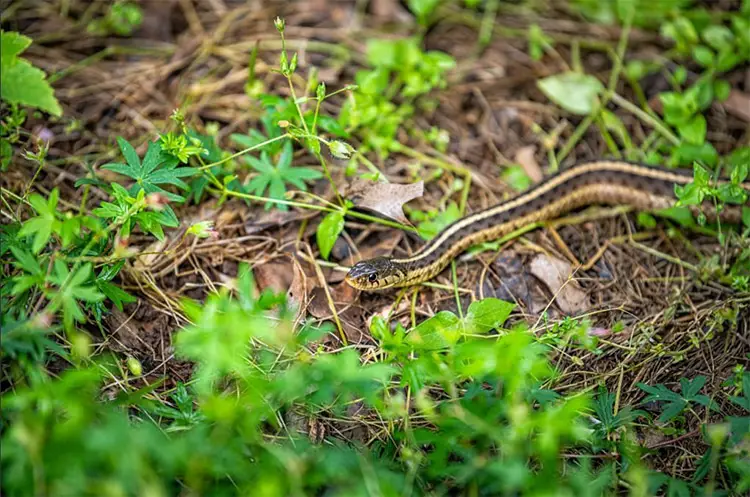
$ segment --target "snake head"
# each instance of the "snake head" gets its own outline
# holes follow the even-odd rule
[[[346,280],[348,284],[357,289],[370,291],[388,288],[397,285],[404,277],[403,272],[389,258],[383,257],[378,257],[369,260],[357,262],[347,273]]]

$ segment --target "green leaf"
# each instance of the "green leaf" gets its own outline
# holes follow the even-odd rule
[[[708,187],[710,182],[710,175],[708,171],[698,163],[695,163],[693,168],[694,172],[694,182],[697,186],[702,187]]]
[[[672,219],[684,227],[689,228],[694,228],[696,224],[695,220],[689,208],[685,207],[671,207],[669,208],[660,210],[655,213],[660,216],[668,219]],[[696,204],[687,204],[691,206]]]
[[[117,137],[116,140],[121,151],[130,169],[135,175],[130,177],[137,178],[141,171],[141,162],[134,147],[126,140],[121,137]]]
[[[418,232],[421,237],[426,240],[429,240],[433,238],[443,229],[453,222],[457,220],[461,217],[458,205],[454,202],[450,202],[444,211],[438,213],[429,220],[420,222],[417,226]]]
[[[748,194],[746,190],[737,184],[725,184],[718,187],[715,191],[716,197],[722,202],[732,204],[745,204],[747,201]]]
[[[666,122],[672,125],[676,126],[685,122],[694,115],[698,108],[695,98],[688,95],[682,94],[675,92],[665,92],[659,94],[659,98],[662,104]]]
[[[750,372],[744,372],[742,378],[742,397],[736,396],[729,396],[730,401],[747,411],[750,412]]]
[[[16,265],[28,273],[34,275],[43,275],[44,273],[39,262],[35,256],[19,247],[14,246],[10,246],[10,250],[16,260]]]
[[[117,308],[121,311],[123,311],[123,304],[128,303],[137,302],[136,298],[116,285],[104,280],[97,280],[96,284],[98,288],[106,297],[110,299]]]
[[[528,30],[527,36],[529,41],[529,54],[533,60],[538,61],[542,58],[546,47],[552,46],[553,39],[547,36],[537,24],[531,24]]]
[[[562,108],[574,114],[585,115],[592,113],[598,103],[598,95],[604,88],[601,82],[593,76],[574,72],[567,72],[545,78],[537,82],[539,89],[551,100]]]
[[[660,384],[653,387],[637,382],[637,386],[649,394],[643,399],[642,404],[657,401],[667,402],[658,420],[661,423],[666,423],[678,415],[688,406],[688,402],[678,394],[668,389],[663,385]]]
[[[439,4],[441,0],[408,0],[407,3],[410,11],[416,15],[420,23],[424,24],[428,18]]]
[[[710,401],[709,397],[698,393],[703,387],[706,381],[706,376],[699,375],[691,380],[684,378],[680,378],[681,394],[678,394],[670,390],[660,383],[652,387],[638,382],[637,386],[649,394],[641,403],[645,403],[657,401],[665,402],[665,406],[658,420],[660,423],[665,423],[675,418],[693,402],[703,405],[713,410],[718,409]]]
[[[78,301],[93,303],[102,301],[105,297],[90,281],[93,274],[91,263],[87,263],[78,268],[75,273],[71,274],[65,262],[56,259],[53,266],[53,271],[48,280],[57,287],[56,291],[51,292],[51,300],[55,309],[62,307],[63,315],[63,322],[66,330],[71,331],[75,322],[82,322],[86,319],[80,307]]]
[[[303,191],[308,190],[304,181],[318,179],[323,176],[321,172],[313,169],[302,167],[296,167],[292,166],[293,148],[291,141],[285,141],[276,164],[272,163],[269,153],[265,150],[261,152],[260,157],[255,157],[250,155],[243,157],[246,162],[259,173],[249,182],[245,188],[256,195],[261,196],[268,190],[268,197],[276,199],[284,199],[287,191],[287,182]],[[280,210],[288,210],[287,206],[282,204],[275,206]],[[268,202],[264,208],[268,209],[275,204]]]
[[[342,212],[336,211],[326,215],[318,227],[316,234],[317,243],[322,257],[327,260],[335,242],[338,238],[344,227],[344,216]]]
[[[30,46],[32,42],[31,38],[29,38],[16,32],[6,32],[4,31],[0,33],[0,62],[3,66],[12,64],[13,58],[16,57]]]
[[[639,212],[637,216],[637,221],[639,225],[647,229],[652,229],[656,227],[657,223],[655,218],[651,215],[647,213],[643,212]]]
[[[447,311],[440,311],[435,315],[419,324],[406,335],[405,341],[419,349],[424,350],[437,350],[447,348],[457,343],[461,336],[461,328],[459,318],[451,312]]]
[[[718,24],[714,24],[707,27],[702,31],[701,36],[709,46],[715,50],[719,51],[723,49],[732,49],[734,42],[734,36],[732,32],[728,27]]]
[[[188,185],[179,178],[195,175],[200,170],[190,167],[178,167],[179,159],[164,152],[159,142],[150,142],[142,164],[133,146],[120,137],[116,139],[127,164],[115,163],[104,164],[101,168],[117,172],[136,181],[127,192],[133,197],[142,191],[146,193],[160,193],[171,201],[184,202],[184,197],[165,190],[157,185],[170,184],[184,190],[188,189]]]
[[[675,192],[678,199],[678,206],[691,205],[698,205],[702,204],[705,194],[705,189],[694,183],[690,183],[682,187],[675,185]]]
[[[738,185],[743,182],[744,182],[750,172],[750,161],[745,162],[739,162],[734,164],[730,174],[730,179],[733,184]]]
[[[504,169],[501,175],[502,180],[509,185],[516,191],[523,191],[527,189],[532,185],[532,181],[520,165],[511,165]]]
[[[679,125],[678,129],[680,136],[690,143],[696,145],[702,144],[705,140],[707,127],[705,118],[702,115],[698,114],[688,121]]]
[[[484,334],[502,325],[506,320],[514,308],[515,304],[494,298],[486,298],[482,300],[473,302],[472,301],[464,318],[465,329],[467,333],[480,334]]]
[[[0,98],[8,103],[24,105],[37,108],[56,116],[62,115],[62,110],[52,88],[46,80],[46,74],[41,70],[33,66],[26,60],[17,56],[30,45],[32,40],[18,33],[2,31],[0,35],[0,51],[2,58],[0,62]]]
[[[720,102],[726,101],[729,97],[731,90],[731,86],[729,82],[721,79],[714,82],[714,90],[715,98]]]
[[[61,230],[63,224],[56,218],[56,208],[59,196],[59,192],[56,187],[50,194],[49,198],[46,200],[38,194],[32,194],[28,200],[38,215],[24,222],[18,234],[19,237],[33,236],[32,249],[34,253],[39,253],[47,244],[53,232],[58,234]]]
[[[714,63],[715,57],[713,52],[709,48],[702,45],[699,45],[693,48],[693,57],[701,66],[706,67],[711,67]]]
[[[674,151],[675,156],[679,165],[687,166],[697,162],[703,163],[713,168],[718,162],[718,153],[711,143],[705,142],[699,145],[683,142]]]

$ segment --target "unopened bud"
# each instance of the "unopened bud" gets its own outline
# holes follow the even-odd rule
[[[282,18],[278,17],[277,16],[274,20],[274,25],[277,30],[279,33],[283,33],[284,31],[285,26],[285,22]]]

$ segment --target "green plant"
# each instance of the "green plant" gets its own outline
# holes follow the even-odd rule
[[[679,200],[677,205],[691,205],[702,206],[704,201],[711,201],[714,205],[722,207],[726,204],[746,205],[748,200],[748,194],[740,185],[747,178],[750,171],[750,163],[743,160],[730,164],[731,169],[730,182],[722,185],[716,185],[708,171],[698,164],[694,165],[694,180],[683,187],[676,187],[675,191]],[[705,213],[699,217],[700,224],[705,224]],[[743,213],[743,218],[747,219],[747,214]],[[748,208],[744,207],[743,211],[747,212]]]
[[[249,155],[242,158],[258,173],[245,187],[246,191],[258,196],[263,196],[267,190],[270,199],[284,199],[287,191],[287,184],[291,184],[302,191],[308,190],[305,182],[319,179],[323,177],[322,172],[309,168],[292,166],[293,148],[291,141],[286,141],[281,146],[281,150],[274,164],[268,151],[262,150],[259,158]],[[287,210],[287,205],[280,204],[276,207],[281,210]],[[275,204],[270,203],[266,203],[266,210]]]
[[[129,36],[141,25],[143,18],[143,12],[140,6],[133,2],[117,0],[109,6],[105,15],[101,18],[90,21],[87,27],[87,31],[96,36],[106,36],[112,34],[123,36]]]
[[[180,222],[167,202],[201,201],[208,196],[314,209],[325,213],[316,231],[321,258],[327,259],[348,218],[373,220],[339,195],[321,150],[323,144],[334,156],[365,164],[374,177],[379,173],[362,153],[400,151],[422,160],[431,159],[397,143],[396,129],[404,126],[412,137],[444,152],[447,140],[441,129],[415,130],[409,121],[421,105],[429,107],[428,92],[445,83],[442,57],[433,60],[411,41],[394,43],[397,62],[376,63],[361,80],[379,91],[349,95],[350,112],[377,111],[366,125],[341,122],[321,114],[320,104],[334,94],[309,76],[305,94],[298,95],[297,57],[282,50],[278,67],[290,86],[290,98],[261,94],[259,81],[248,81],[248,93],[260,98],[260,128],[231,138],[244,149],[232,154],[219,148],[217,125],[206,125],[204,134],[188,127],[179,111],[172,116],[178,128],[163,132],[141,160],[128,142],[117,140],[126,162],[102,166],[127,176],[128,185],[105,183],[93,173],[76,184],[84,189],[79,208],[32,179],[20,195],[3,189],[6,224],[0,225],[0,356],[3,391],[0,492],[6,495],[387,495],[678,495],[744,494],[750,487],[747,445],[750,373],[735,367],[733,381],[718,393],[705,391],[705,377],[682,381],[679,394],[660,384],[648,388],[645,403],[663,403],[660,421],[681,426],[680,414],[691,412],[703,431],[707,449],[691,481],[647,470],[648,451],[639,446],[631,423],[647,416],[602,386],[592,397],[574,389],[557,393],[559,354],[571,345],[596,353],[600,350],[586,320],[567,318],[528,330],[512,304],[496,299],[475,300],[465,308],[456,287],[457,310],[419,319],[413,303],[410,326],[401,314],[375,316],[369,329],[375,342],[362,348],[328,346],[332,326],[300,322],[285,295],[257,289],[249,268],[241,264],[236,279],[228,280],[201,302],[186,300],[169,310],[178,320],[172,341],[177,357],[195,364],[189,380],[173,387],[128,353],[121,358],[89,346],[89,334],[94,334],[112,305],[122,311],[134,299],[117,280],[136,253],[126,246],[134,231],[161,239]],[[553,98],[610,132],[629,150],[627,131],[617,117],[600,107],[612,96],[596,79],[576,70],[542,84]],[[715,161],[732,175],[733,185],[718,187],[707,170],[695,171],[696,182],[679,191],[683,204],[747,202],[736,190],[747,174],[746,151]],[[435,211],[406,210],[426,239],[463,212],[450,198],[468,185],[455,178]],[[701,133],[670,122],[643,146],[642,153],[666,154]],[[324,177],[331,182],[333,199],[305,204],[284,198],[289,186],[305,191],[307,181]],[[741,304],[714,313],[701,324],[710,331],[737,324]],[[729,272],[735,289],[747,288],[749,249],[743,248]],[[291,165],[294,152],[304,148],[320,161],[320,170]],[[713,280],[722,270],[718,255],[698,264],[702,279]],[[186,236],[216,237],[211,220],[186,225]],[[409,2],[424,26],[432,22],[432,2]],[[529,180],[517,166],[503,176],[515,189],[523,189]],[[16,105],[2,123],[18,130],[25,116]],[[551,40],[536,31],[533,40],[537,54],[553,50]],[[45,171],[46,148],[23,154]],[[344,142],[349,130],[368,144],[358,151]],[[90,189],[109,197],[89,212]],[[494,18],[497,2],[487,2],[484,15]],[[670,142],[668,125],[679,131]],[[378,115],[383,109],[394,109],[395,115]],[[276,20],[283,41],[284,21]],[[629,2],[609,3],[619,10]]]
[[[0,30],[0,100],[3,104],[4,110],[0,124],[0,171],[5,171],[9,165],[13,152],[13,145],[19,142],[21,137],[20,130],[26,119],[26,112],[21,106],[36,108],[57,116],[62,115],[62,109],[54,95],[54,91],[46,79],[46,74],[41,70],[35,67],[25,59],[18,56],[32,44],[31,39],[16,32],[9,32]],[[9,112],[4,112],[7,105]]]
[[[677,13],[683,11],[695,1],[693,0],[661,0],[657,2],[652,2],[644,0],[571,0],[570,5],[585,17],[601,23],[613,23],[618,22],[623,23],[631,19],[634,25],[646,28],[658,28],[664,20]]]
[[[593,404],[593,409],[597,419],[599,421],[594,430],[595,437],[602,441],[606,440],[614,434],[638,418],[646,415],[645,411],[633,409],[628,405],[616,412],[615,409],[615,394],[608,392],[605,388],[600,386],[598,393]]]
[[[702,389],[706,381],[706,376],[699,375],[691,380],[684,378],[680,378],[680,383],[681,393],[676,393],[661,384],[653,386],[646,385],[642,383],[638,383],[638,387],[649,394],[642,401],[643,404],[651,402],[665,402],[663,408],[658,420],[661,423],[666,423],[670,421],[686,410],[690,410],[693,404],[698,404],[710,409],[716,408],[707,395],[697,393]]]
[[[178,167],[179,163],[177,157],[164,152],[162,145],[158,142],[149,142],[147,151],[142,162],[133,147],[125,140],[119,137],[117,141],[126,163],[109,163],[100,167],[124,175],[136,181],[128,190],[128,195],[135,196],[142,191],[146,194],[157,193],[164,196],[170,201],[182,202],[186,199],[180,195],[169,192],[159,186],[165,184],[173,185],[184,190],[188,190],[188,185],[179,178],[195,175],[196,169],[189,167]]]
[[[26,60],[18,56],[27,49],[32,42],[30,38],[15,32],[0,31],[0,46],[1,50],[0,65],[0,99],[11,105],[23,105],[39,109],[59,117],[62,113],[62,110],[43,71],[33,66]]]
[[[429,102],[417,100],[435,88],[442,88],[445,84],[445,75],[455,64],[454,60],[445,53],[434,51],[423,52],[419,47],[419,41],[413,37],[394,41],[386,40],[370,40],[367,45],[367,60],[372,69],[358,71],[355,77],[357,91],[353,93],[353,98],[347,101],[342,108],[339,119],[344,128],[349,132],[355,132],[363,137],[363,143],[359,152],[376,151],[382,158],[401,147],[395,137],[399,128],[413,116],[417,105],[424,105]],[[399,103],[393,101],[398,94],[404,99]]]

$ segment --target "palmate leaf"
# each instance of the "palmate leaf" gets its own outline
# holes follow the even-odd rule
[[[84,321],[85,316],[79,305],[79,301],[91,303],[99,302],[106,297],[90,282],[93,273],[91,264],[87,263],[78,268],[75,273],[71,273],[66,263],[58,259],[54,261],[54,269],[48,280],[58,288],[50,291],[49,298],[55,303],[55,307],[63,309],[63,322],[66,330],[72,329],[74,323]]]
[[[643,399],[642,403],[660,401],[666,403],[662,412],[658,419],[659,422],[666,423],[677,416],[692,403],[697,403],[707,407],[713,410],[717,409],[708,396],[697,393],[704,387],[706,380],[706,376],[699,375],[691,380],[684,378],[680,378],[681,394],[672,391],[662,384],[651,386],[640,383],[636,385],[650,395]]]
[[[323,178],[322,172],[316,170],[292,165],[293,149],[291,141],[285,141],[275,164],[272,158],[266,150],[262,151],[259,157],[249,155],[244,157],[245,162],[259,173],[245,186],[247,191],[258,196],[263,196],[267,190],[268,197],[281,200],[285,198],[288,183],[303,191],[308,190],[305,182]],[[287,205],[280,204],[276,206],[280,210],[288,210]],[[274,204],[267,202],[265,208],[268,209]]]
[[[195,175],[199,170],[191,167],[178,167],[180,161],[175,157],[164,153],[159,142],[150,142],[142,163],[132,145],[122,138],[118,136],[117,141],[126,163],[111,163],[103,165],[102,168],[121,174],[136,181],[128,191],[132,197],[142,190],[147,194],[154,193],[159,193],[167,197],[170,201],[181,202],[185,200],[182,196],[167,191],[158,185],[168,184],[173,185],[183,190],[189,190],[188,186],[181,178]]]
[[[637,417],[647,415],[643,410],[634,410],[629,406],[623,407],[614,415],[615,394],[608,392],[602,385],[599,389],[598,394],[593,404],[594,413],[600,422],[595,431],[601,437],[606,436],[621,427],[635,420]]]
[[[48,200],[37,194],[30,195],[29,202],[32,206],[38,215],[24,222],[17,236],[22,237],[34,235],[32,249],[34,253],[39,253],[49,240],[53,232],[59,232],[63,224],[56,218],[56,210],[59,197],[59,191],[55,187],[50,194]]]

